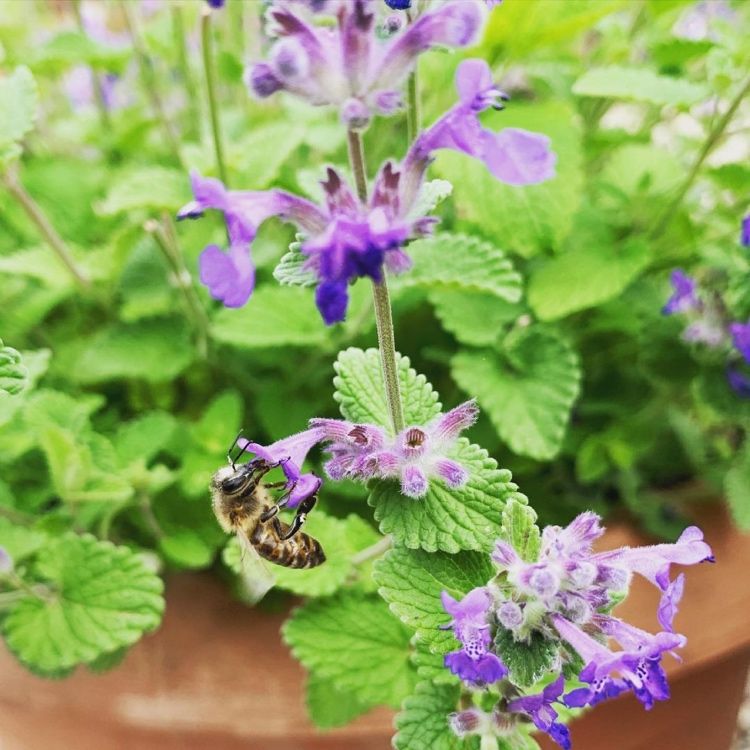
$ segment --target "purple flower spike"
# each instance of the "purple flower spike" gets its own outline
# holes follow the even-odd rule
[[[559,713],[552,707],[552,703],[559,702],[565,687],[565,681],[562,674],[556,680],[544,688],[542,692],[538,694],[514,699],[509,702],[508,711],[512,713],[523,713],[531,717],[534,724],[539,730],[544,732],[560,746],[565,750],[571,750],[571,740],[568,728],[563,724],[556,721]]]
[[[281,468],[287,480],[286,488],[291,491],[289,496],[288,507],[293,508],[318,491],[322,483],[319,477],[312,473],[302,473],[301,467],[312,447],[323,440],[323,431],[319,428],[312,428],[287,437],[267,446],[241,439],[237,443],[240,448],[247,452],[272,463],[280,463]]]
[[[732,323],[729,328],[734,346],[740,353],[746,362],[750,363],[750,323],[745,324],[739,323]]]
[[[200,275],[200,280],[209,290],[212,297],[223,302],[226,307],[241,307],[247,302],[254,288],[255,276],[255,269],[252,263],[248,247],[243,244],[234,244],[229,247],[229,252],[225,253],[216,245],[208,245],[201,254],[199,259]]]
[[[750,248],[750,213],[743,218],[741,225],[740,243],[743,247]]]
[[[418,137],[407,155],[404,168],[410,180],[418,182],[429,164],[435,151],[442,149],[457,150],[483,161],[491,173],[502,181],[517,186],[538,183],[554,177],[556,156],[550,149],[550,141],[547,136],[515,128],[508,128],[498,133],[482,128],[477,115],[490,107],[501,109],[508,97],[494,84],[490,68],[484,60],[470,58],[459,65],[456,75],[456,87],[461,101]]]
[[[679,268],[672,271],[669,279],[673,289],[672,295],[662,309],[663,315],[670,315],[700,309],[702,304],[697,294],[697,285],[696,281]]]

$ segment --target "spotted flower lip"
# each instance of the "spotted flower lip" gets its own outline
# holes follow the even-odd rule
[[[476,41],[486,16],[486,9],[481,0],[453,0],[431,8],[410,25],[389,35],[386,39],[377,39],[375,31],[379,0],[352,0],[305,4],[288,0],[274,0],[267,12],[268,32],[277,38],[266,60],[254,63],[244,76],[252,93],[262,98],[283,90],[316,105],[334,105],[340,107],[353,99],[359,102],[366,122],[374,111],[388,116],[395,110],[391,102],[401,100],[401,88],[420,54],[436,46],[465,47]],[[335,16],[336,24],[323,27],[312,22],[310,12]],[[389,7],[400,11],[411,5],[400,0],[391,0]]]
[[[286,487],[290,492],[287,505],[290,509],[298,506],[301,502],[316,493],[320,488],[322,480],[311,472],[303,473],[301,467],[312,447],[321,441],[322,434],[319,429],[313,428],[289,436],[266,446],[240,438],[236,443],[244,451],[270,462],[279,464],[287,480]]]
[[[439,479],[453,490],[462,486],[470,479],[467,470],[449,455],[460,433],[475,422],[478,414],[476,402],[472,400],[440,415],[424,426],[411,425],[394,437],[387,435],[383,429],[374,425],[352,423],[344,420],[312,419],[309,426],[322,429],[330,457],[324,467],[328,476],[334,479],[348,478],[357,481],[367,481],[374,478],[400,480],[402,494],[418,500],[427,493],[431,478]]]

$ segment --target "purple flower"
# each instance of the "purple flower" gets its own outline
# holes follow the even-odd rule
[[[535,726],[541,731],[545,732],[559,745],[566,750],[571,750],[571,740],[568,728],[563,724],[556,721],[558,717],[557,711],[552,707],[552,703],[558,702],[565,688],[565,681],[562,674],[556,680],[545,687],[541,693],[511,700],[508,705],[508,711],[512,713],[523,713],[530,716]]]
[[[225,0],[206,0],[206,1],[211,8],[218,9],[223,7],[225,3]]]
[[[565,704],[571,707],[593,705],[630,689],[649,711],[655,701],[669,699],[669,687],[660,661],[663,653],[685,645],[685,637],[676,634],[665,632],[653,635],[610,617],[598,616],[597,623],[602,633],[615,638],[623,647],[622,651],[613,652],[561,616],[555,614],[552,619],[555,627],[565,641],[582,657],[586,665],[578,677],[591,687],[575,689],[565,696]]]
[[[740,242],[743,247],[750,248],[750,213],[743,218],[741,223],[741,227]]]
[[[224,253],[217,245],[208,245],[201,254],[199,260],[201,282],[208,288],[212,297],[223,302],[226,307],[241,307],[247,302],[254,288],[255,272],[247,243],[237,243],[230,246],[228,253]]]
[[[731,388],[740,396],[743,398],[750,398],[750,378],[738,369],[731,367],[727,368],[727,378]]]
[[[503,182],[514,185],[537,184],[554,176],[556,157],[549,147],[551,142],[547,136],[515,128],[507,128],[498,133],[482,128],[478,115],[489,107],[500,109],[507,96],[495,86],[490,68],[484,60],[470,59],[462,61],[457,70],[455,83],[461,101],[417,138],[406,157],[404,171],[415,176],[410,179],[418,184],[436,150],[449,149],[464,152],[484,162],[491,173]]]
[[[368,121],[373,110],[388,115],[394,111],[391,101],[401,99],[400,87],[410,73],[419,54],[437,46],[465,47],[475,42],[487,12],[481,0],[454,0],[429,10],[401,32],[397,31],[384,40],[377,39],[375,20],[376,8],[374,0],[349,0],[337,3],[313,3],[309,11],[328,13],[336,17],[336,25],[316,25],[306,14],[304,4],[277,0],[268,9],[269,33],[277,38],[267,60],[254,64],[246,73],[246,82],[256,96],[265,97],[283,89],[316,105],[343,105],[353,99],[360,102],[363,122]],[[402,0],[389,0],[390,8],[405,9],[411,4]]]
[[[12,571],[13,567],[13,561],[8,552],[0,545],[0,575],[6,574]]]
[[[343,420],[317,419],[311,420],[311,427],[320,428],[329,444],[326,449],[331,457],[325,465],[326,473],[333,479],[347,478],[365,482],[373,478],[400,479],[402,495],[417,499],[423,497],[428,492],[430,479],[439,478],[452,489],[463,486],[468,480],[468,472],[460,463],[449,457],[461,432],[474,423],[479,412],[473,399],[437,417],[425,426],[409,426],[392,439],[382,429],[374,425],[356,424]]]
[[[738,322],[730,324],[729,328],[734,347],[738,350],[746,362],[750,363],[750,323],[744,324]]]
[[[697,284],[694,279],[678,268],[673,270],[670,276],[670,282],[673,289],[673,293],[662,309],[663,315],[670,315],[678,313],[682,313],[692,310],[701,308],[702,304],[697,294]]]
[[[394,10],[408,10],[411,6],[411,0],[385,0],[386,5],[390,8]]]
[[[319,477],[312,473],[302,473],[301,467],[308,453],[313,446],[320,442],[323,437],[321,430],[316,428],[312,428],[282,439],[266,447],[240,438],[237,443],[240,448],[247,452],[272,463],[280,463],[283,472],[287,480],[286,489],[290,491],[288,503],[288,508],[293,508],[318,491],[322,483]]]
[[[477,588],[468,593],[461,601],[457,601],[445,591],[440,595],[444,609],[453,618],[447,627],[452,627],[455,636],[463,648],[445,655],[444,661],[447,668],[467,683],[474,685],[491,684],[500,680],[507,674],[508,670],[496,655],[489,651],[491,640],[489,619],[492,597],[486,588]]]

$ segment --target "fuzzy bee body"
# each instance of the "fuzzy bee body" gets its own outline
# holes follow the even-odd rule
[[[290,536],[291,526],[280,520],[273,512],[274,502],[267,488],[262,482],[262,477],[268,470],[267,466],[250,462],[236,468],[228,466],[216,471],[211,484],[213,509],[219,523],[226,532],[238,534],[243,545],[249,545],[260,557],[280,566],[297,569],[309,569],[322,564],[326,558],[319,541],[298,530]]]

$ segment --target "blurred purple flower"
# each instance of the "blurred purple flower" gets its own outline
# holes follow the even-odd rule
[[[750,248],[750,213],[743,218],[741,225],[740,244],[746,248]]]
[[[199,257],[200,280],[208,289],[213,298],[222,301],[226,307],[241,307],[247,302],[254,288],[255,276],[255,269],[250,256],[248,243],[235,243],[230,246],[228,253],[224,253],[217,245],[208,245]]]
[[[733,345],[742,356],[746,362],[750,363],[750,323],[744,324],[738,322],[730,324],[729,328],[732,339]]]
[[[729,367],[727,370],[727,378],[731,388],[740,396],[744,398],[750,398],[750,377],[737,368]]]
[[[662,309],[663,315],[670,315],[678,313],[682,313],[692,310],[701,308],[702,304],[697,294],[697,285],[696,280],[686,274],[683,270],[678,268],[673,270],[670,276],[670,282],[673,288],[673,293]]]
[[[385,0],[386,5],[390,8],[394,10],[408,10],[411,6],[411,0]]]
[[[206,0],[207,4],[212,8],[217,9],[219,9],[223,7],[225,3],[225,0]]]
[[[13,561],[11,557],[7,551],[4,547],[0,546],[0,575],[8,573],[13,570]]]

